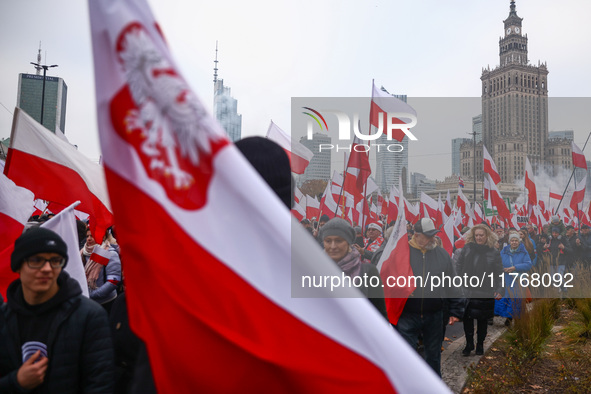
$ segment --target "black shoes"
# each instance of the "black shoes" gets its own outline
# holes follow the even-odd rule
[[[511,324],[512,320],[511,318],[507,318],[505,321],[505,326],[509,327]]]
[[[483,344],[479,344],[481,343],[477,344],[475,354],[478,355],[483,355],[484,353]]]
[[[462,355],[467,357],[468,355],[469,357],[471,352],[474,348],[474,344],[472,343],[467,343],[465,348],[462,352]]]

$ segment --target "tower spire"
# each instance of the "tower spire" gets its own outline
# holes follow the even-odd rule
[[[510,5],[510,13],[509,15],[510,17],[513,16],[517,17],[516,9],[515,0],[511,0]]]
[[[214,84],[214,86],[217,81],[217,79],[218,73],[217,75],[218,70],[218,66],[217,68],[218,62],[217,58],[218,52],[218,42],[216,39],[216,48],[215,52],[216,52],[214,63],[214,81],[213,79]]]
[[[39,47],[37,57],[37,66],[35,66],[36,71],[36,75],[40,75],[40,73],[42,69],[43,68],[39,66],[41,63],[41,42],[40,40]]]

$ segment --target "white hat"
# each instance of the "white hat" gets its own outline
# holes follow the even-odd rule
[[[368,225],[368,230],[373,228],[374,229],[378,230],[378,231],[382,232],[382,228],[377,224],[376,223],[372,223]]]
[[[415,224],[414,229],[415,232],[424,234],[429,237],[431,237],[440,232],[435,226],[433,221],[429,218],[422,218]]]

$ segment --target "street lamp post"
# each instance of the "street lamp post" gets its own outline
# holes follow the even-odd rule
[[[42,68],[43,70],[43,77],[42,94],[41,109],[40,124],[42,124],[43,126],[44,108],[45,85],[46,81],[46,73],[49,67],[50,68],[56,67],[59,65],[42,65],[38,63],[31,62],[32,65],[36,66],[37,69]]]

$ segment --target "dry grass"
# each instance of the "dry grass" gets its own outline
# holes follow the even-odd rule
[[[561,301],[547,300],[537,300],[529,315],[524,314],[524,321],[515,323],[520,327],[514,328],[498,340],[476,366],[469,371],[469,378],[463,393],[548,393],[569,393],[590,392],[591,382],[591,339],[585,335],[574,334],[571,327],[580,323],[586,325],[591,319],[591,300],[565,300]],[[536,339],[524,340],[523,336],[533,327],[537,325],[542,330],[547,330],[547,322],[543,323],[543,317],[554,322],[553,315],[559,309],[559,316],[545,340]],[[576,305],[576,309],[568,308]]]

